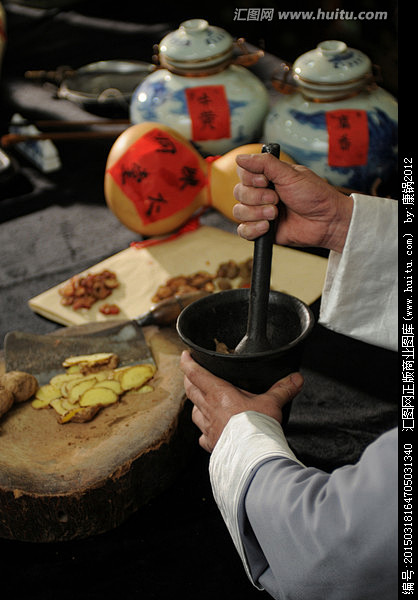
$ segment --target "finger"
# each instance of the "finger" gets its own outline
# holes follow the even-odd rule
[[[241,223],[237,228],[237,232],[239,236],[245,239],[250,241],[254,240],[268,231],[270,226],[269,221],[264,220],[251,223]]]
[[[264,205],[274,205],[278,203],[278,196],[274,189],[268,188],[252,187],[239,183],[234,187],[233,194],[237,201],[245,205],[251,206]]]
[[[203,449],[209,453],[213,452],[213,448],[209,442],[209,441],[206,436],[202,434],[199,439],[199,444]]]
[[[189,352],[185,350],[181,355],[180,364],[181,369],[186,376],[190,383],[200,390],[203,399],[205,394],[212,390],[215,385],[226,385],[224,381],[212,374],[193,360]]]
[[[269,182],[263,173],[254,173],[241,167],[237,167],[237,173],[241,183],[246,186],[260,188],[266,188]]]
[[[197,426],[202,433],[202,434],[206,434],[207,431],[205,418],[197,406],[195,405],[192,410],[192,419],[193,423]]]
[[[242,169],[251,175],[246,175],[250,181],[261,174],[265,177],[265,181],[285,185],[294,179],[296,173],[293,165],[280,160],[269,153],[262,153],[258,154],[241,154],[236,157],[236,161],[240,174],[243,172],[239,169]]]
[[[235,157],[236,163],[239,169],[255,174],[260,174],[264,173],[264,157],[263,153],[255,153],[251,154],[239,154]]]
[[[238,220],[242,222],[252,222],[264,220],[272,220],[276,218],[278,211],[277,206],[270,204],[271,205],[252,206],[248,206],[239,203],[233,206],[233,216]]]
[[[270,388],[266,394],[273,397],[280,408],[290,401],[299,393],[303,386],[304,381],[303,377],[299,372],[295,372],[277,382]]]
[[[199,388],[190,381],[186,375],[184,377],[184,387],[187,398],[189,398],[194,405],[201,406],[204,400],[203,395]]]

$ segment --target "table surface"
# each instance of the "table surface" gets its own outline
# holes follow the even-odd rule
[[[208,478],[208,456],[196,443],[187,467],[173,486],[141,509],[115,530],[84,540],[43,545],[0,539],[2,591],[44,600],[51,598],[105,599],[114,597],[160,599],[179,593],[182,598],[263,598],[248,581],[213,499]],[[7,331],[15,329],[46,334],[59,326],[33,313],[27,306],[27,300],[78,272],[123,249],[140,237],[124,227],[107,209],[103,194],[104,165],[113,140],[92,141],[57,143],[63,166],[57,173],[43,174],[13,151],[9,153],[17,169],[13,179],[0,182],[0,344]],[[381,433],[397,424],[396,387],[397,355],[329,331],[317,324],[306,346],[301,369],[306,381],[304,390],[294,402],[287,432],[291,446],[305,464],[329,471],[341,465],[355,462],[367,445]],[[65,14],[13,7],[9,13],[10,46],[16,53],[16,60],[7,59],[0,89],[2,112],[0,133],[6,133],[8,119],[16,111],[31,119],[50,118],[68,120],[82,120],[93,116],[67,100],[57,100],[54,85],[24,80],[24,69],[49,68],[70,62],[71,57],[81,65],[103,57],[103,28],[110,37],[108,23],[97,24],[92,15],[84,19],[74,11]],[[139,50],[135,58],[148,61],[149,48],[170,29],[169,24],[132,24],[128,26],[114,30],[115,41],[122,41],[119,57],[132,56],[132,45]],[[210,210],[202,218],[203,223],[234,232],[236,226]],[[62,31],[82,30],[76,52],[63,51]],[[40,51],[32,56],[20,37],[27,30]],[[45,52],[52,35],[58,52]],[[263,67],[268,73],[274,65],[267,56]],[[318,301],[312,308],[318,317]]]

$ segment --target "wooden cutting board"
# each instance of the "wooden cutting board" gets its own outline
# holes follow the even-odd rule
[[[104,268],[116,272],[120,285],[105,302],[116,303],[121,310],[119,317],[123,319],[131,319],[148,311],[153,304],[152,299],[159,285],[164,284],[168,278],[180,275],[188,275],[203,270],[215,275],[220,264],[229,260],[240,262],[252,257],[254,244],[236,235],[213,227],[202,226],[197,229],[158,243],[154,239],[152,244],[144,247],[132,246],[110,257],[86,270],[83,274],[101,272]],[[321,295],[328,262],[325,258],[286,247],[274,246],[272,264],[272,289],[294,295],[308,304],[315,302]],[[89,309],[75,311],[69,306],[62,306],[58,290],[65,282],[58,285],[29,300],[29,308],[45,317],[63,325],[76,325],[109,320],[99,310],[99,302]]]
[[[83,538],[106,531],[118,525],[142,505],[168,487],[187,463],[187,457],[196,445],[196,431],[190,419],[190,406],[185,397],[179,359],[183,347],[175,331],[170,328],[148,327],[143,331],[152,350],[158,369],[153,385],[154,391],[124,400],[103,410],[89,423],[59,425],[52,409],[34,410],[29,402],[14,406],[0,421],[0,537],[35,542],[47,542]],[[98,329],[96,324],[82,327],[71,327],[66,330],[70,335],[88,333],[90,328]]]

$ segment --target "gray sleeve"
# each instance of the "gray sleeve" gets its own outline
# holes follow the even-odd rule
[[[256,585],[265,589],[275,598],[282,600],[392,600],[396,597],[397,583],[397,430],[391,430],[367,448],[357,465],[341,467],[330,474],[311,468],[306,468],[286,457],[273,458],[258,465],[244,486],[238,506],[238,526],[251,577]]]

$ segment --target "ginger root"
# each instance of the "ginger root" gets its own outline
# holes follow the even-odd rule
[[[0,381],[0,385],[10,391],[13,395],[15,402],[23,402],[29,400],[36,392],[38,388],[38,383],[36,378],[32,375],[28,373],[20,371],[10,371],[1,376]]]
[[[14,398],[12,393],[7,389],[3,387],[0,387],[0,417],[1,417],[6,413],[7,413],[12,406],[14,402]]]
[[[10,371],[0,377],[0,417],[10,410],[13,404],[27,401],[34,396],[38,388],[38,383],[36,378],[32,375],[28,373],[20,371]]]

